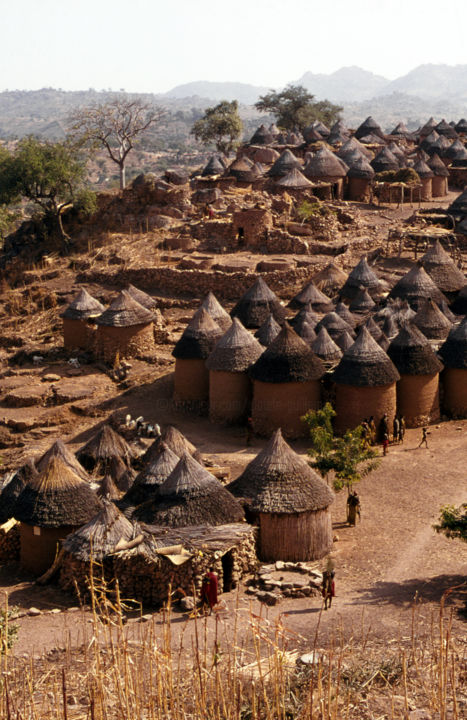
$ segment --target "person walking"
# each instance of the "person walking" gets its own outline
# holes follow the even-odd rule
[[[427,435],[430,434],[428,430],[428,427],[424,426],[422,429],[422,438],[419,444],[418,448],[421,448],[423,444],[424,446],[425,444],[426,449],[428,449]]]
[[[218,577],[211,566],[202,581],[201,594],[202,606],[206,614],[206,612],[211,615],[213,607],[218,603]]]
[[[380,421],[379,426],[379,431],[380,439],[384,440],[385,435],[389,436],[389,422],[388,415],[389,414],[385,413],[384,414]]]
[[[404,439],[406,426],[405,417],[402,415],[400,415],[399,422],[399,441],[402,445]]]
[[[350,491],[347,500],[347,521],[350,526],[355,526],[358,518],[360,521],[361,515],[361,506],[360,499],[356,491]]]
[[[383,443],[382,441],[383,451],[383,456],[385,456],[388,454],[389,440],[389,434],[386,432],[383,437]]]
[[[335,597],[335,579],[334,581],[335,574],[334,570],[327,570],[323,573],[322,590],[322,594],[324,601],[324,610],[331,608],[332,602],[332,598]]]

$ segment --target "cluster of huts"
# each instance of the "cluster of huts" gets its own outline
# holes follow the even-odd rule
[[[389,134],[385,133],[373,118],[369,117],[353,132],[339,119],[330,129],[318,120],[302,131],[282,133],[274,124],[269,127],[261,124],[248,143],[241,146],[234,161],[230,162],[220,156],[212,156],[201,172],[200,186],[214,183],[223,188],[232,184],[270,190],[285,191],[295,194],[310,191],[321,199],[348,199],[356,201],[368,201],[375,191],[386,201],[425,200],[444,197],[449,188],[463,188],[467,183],[467,150],[465,146],[467,135],[467,121],[463,119],[456,123],[435,122],[433,118],[415,132],[411,132],[400,122]]]
[[[244,575],[255,571],[259,559],[304,561],[323,557],[333,547],[330,508],[334,495],[303,458],[296,454],[277,430],[266,445],[246,467],[240,476],[226,487],[206,468],[198,451],[178,430],[169,426],[142,455],[109,425],[103,425],[75,455],[59,440],[41,457],[30,461],[5,480],[0,495],[1,522],[15,518],[19,524],[21,564],[36,575],[57,575],[61,587],[86,597],[89,593],[91,574],[100,588],[103,578],[111,591],[117,579],[122,595],[150,606],[167,600],[169,590],[189,595],[200,588],[203,576],[210,566],[218,572],[221,590],[227,591],[236,586]]]
[[[211,420],[216,423],[242,423],[248,418],[255,432],[268,437],[279,426],[289,438],[306,434],[306,427],[301,418],[309,410],[318,408],[328,399],[335,405],[337,432],[351,429],[372,416],[376,423],[387,413],[391,423],[396,413],[404,415],[408,428],[439,420],[441,408],[450,417],[467,417],[467,288],[465,276],[439,242],[435,242],[417,263],[391,287],[379,277],[364,256],[348,276],[333,262],[319,273],[285,306],[260,277],[235,305],[229,315],[212,294],[207,295],[173,349],[175,360],[174,395],[176,402],[189,408],[202,408],[208,405]]]
[[[103,362],[113,363],[117,357],[121,359],[150,354],[155,350],[155,343],[165,338],[163,318],[155,300],[149,295],[130,284],[127,288],[119,293],[107,308],[83,288],[62,313],[64,342],[65,348],[72,352],[86,352]]]

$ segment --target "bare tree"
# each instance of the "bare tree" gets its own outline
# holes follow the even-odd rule
[[[100,147],[104,148],[111,160],[119,166],[120,189],[125,189],[125,164],[128,155],[143,134],[153,125],[160,120],[165,112],[161,109],[137,99],[115,98],[117,99],[101,104],[80,109],[71,114],[69,118],[71,136],[76,141],[94,148]]]

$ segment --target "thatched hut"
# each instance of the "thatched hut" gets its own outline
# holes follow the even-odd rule
[[[221,160],[218,156],[212,155],[207,163],[204,167],[201,172],[201,177],[212,177],[217,175],[221,175],[225,172],[225,167]]]
[[[407,324],[390,343],[387,353],[399,372],[400,378],[397,384],[397,400],[398,412],[405,417],[407,427],[417,427],[425,425],[429,422],[437,422],[440,418],[439,395],[439,374],[443,367],[441,363],[433,351],[428,340],[415,325]]]
[[[286,314],[284,308],[276,295],[267,285],[261,276],[254,283],[249,289],[239,300],[230,313],[231,317],[238,317],[242,323],[246,328],[259,328],[268,318],[271,313],[276,321],[281,323],[285,320]]]
[[[121,499],[118,505],[126,514],[133,511],[137,506],[147,501],[153,497],[157,488],[166,480],[175,468],[181,458],[172,451],[168,445],[162,440],[157,446],[156,451],[153,451],[151,460],[145,464],[144,468],[137,476],[133,484]]]
[[[264,349],[258,340],[245,329],[238,318],[234,318],[232,325],[217,343],[207,360],[206,365],[209,371],[209,416],[212,423],[229,424],[241,422],[247,417],[251,401],[252,391],[248,370],[260,356]]]
[[[119,490],[110,474],[108,472],[101,481],[97,490],[96,491],[96,495],[101,499],[112,501],[119,500],[122,496],[123,492]]]
[[[30,478],[19,495],[15,503],[14,516],[21,524],[20,532],[21,540],[21,563],[25,568],[38,575],[46,571],[54,561],[59,541],[75,529],[85,523],[101,509],[100,502],[88,483],[79,478],[59,457],[53,457],[43,472]]]
[[[445,339],[449,333],[452,324],[430,297],[420,304],[417,312],[413,320],[413,322],[423,334],[427,338],[434,341],[440,341]]]
[[[316,409],[320,406],[321,396],[320,378],[324,375],[324,365],[286,322],[283,329],[251,368],[251,376],[253,380],[252,420],[254,429],[258,434],[267,436],[280,426],[288,437],[297,437],[303,435],[306,429],[300,418],[310,409]]]
[[[421,201],[428,201],[432,199],[432,182],[434,175],[433,171],[425,161],[420,158],[418,158],[414,164],[413,169],[419,176],[421,183]]]
[[[354,297],[351,301],[349,307],[349,312],[356,313],[362,315],[368,313],[374,309],[376,304],[369,293],[366,287],[362,287],[358,293]]]
[[[295,310],[299,310],[308,305],[316,312],[321,313],[326,313],[333,309],[333,304],[330,298],[317,288],[311,279],[298,294],[294,296],[288,304],[288,307]]]
[[[90,482],[90,478],[88,474],[76,457],[63,442],[61,439],[57,439],[52,445],[39,459],[35,460],[35,467],[39,473],[45,470],[50,461],[54,457],[59,457],[64,463],[68,465],[75,474],[83,480]]]
[[[274,142],[275,136],[276,138],[276,133],[272,134],[270,130],[269,131],[263,123],[257,129],[253,135],[250,140],[250,145],[268,145]]]
[[[116,357],[123,358],[129,358],[153,352],[155,347],[153,329],[154,313],[139,303],[124,289],[105,311],[96,318],[97,329],[96,336],[96,355],[106,362],[114,363]]]
[[[407,300],[411,307],[416,310],[423,301],[430,298],[437,302],[447,299],[445,297],[427,273],[421,264],[417,264],[409,271],[394,285],[389,294],[389,298],[394,299],[399,298],[403,300]]]
[[[375,272],[371,269],[365,256],[363,256],[358,263],[352,270],[342,288],[340,292],[341,299],[351,301],[361,291],[362,287],[366,288],[373,299],[379,296],[381,289],[381,283]]]
[[[125,465],[129,466],[131,462],[136,456],[135,452],[123,437],[109,426],[105,424],[77,451],[76,456],[78,460],[85,469],[89,471],[104,472],[109,469],[111,461],[115,458],[122,460]]]
[[[385,146],[380,151],[373,160],[369,162],[375,173],[380,173],[388,171],[397,171],[400,167],[400,163],[397,157]]]
[[[221,482],[210,473],[187,453],[179,461],[177,465],[168,478],[158,487],[155,497],[136,508],[133,516],[136,520],[144,522],[150,525],[159,525],[173,527],[182,527],[196,525],[220,525],[230,523],[239,522],[244,519],[244,513],[239,503],[224,487]]]
[[[427,162],[428,165],[433,172],[432,185],[432,198],[444,197],[448,194],[448,185],[449,171],[437,153],[435,153]]]
[[[443,407],[446,413],[452,417],[459,418],[467,418],[467,315],[459,325],[453,328],[439,351],[440,355],[445,367],[441,376],[444,393]]]
[[[95,332],[96,330],[95,319],[104,312],[105,308],[99,301],[93,298],[83,287],[61,315],[63,322],[63,327],[64,343],[65,349],[72,351],[79,350],[93,350],[95,342]]]
[[[281,430],[277,429],[266,446],[247,466],[243,473],[227,487],[245,505],[248,515],[256,517],[259,523],[259,557],[265,561],[304,561],[320,559],[332,549],[332,527],[330,509],[334,496],[330,489],[302,457],[295,453],[282,437]]]
[[[311,348],[315,355],[321,359],[325,364],[330,366],[335,364],[342,358],[342,352],[340,348],[333,340],[328,333],[324,326],[320,328],[315,340],[311,342]]]
[[[286,175],[291,171],[295,169],[301,170],[301,164],[297,157],[289,149],[285,149],[280,156],[274,163],[267,174],[271,177],[276,178],[282,177]]]
[[[315,331],[318,333],[321,327],[325,327],[329,335],[334,339],[335,339],[343,333],[341,332],[347,331],[351,336],[356,337],[352,326],[340,315],[338,315],[334,310],[323,317],[316,326]]]
[[[360,202],[369,202],[371,197],[371,187],[373,179],[375,175],[375,171],[365,156],[358,154],[359,155],[346,156],[347,163],[349,167],[347,174],[347,195],[349,200]]]
[[[195,314],[175,346],[172,355],[176,358],[174,381],[174,398],[176,402],[184,404],[195,405],[206,402],[209,396],[209,372],[206,367],[205,362],[215,344],[222,335],[222,330],[205,309],[201,307]]]
[[[407,127],[403,122],[399,122],[396,126],[390,133],[391,136],[405,137],[409,137],[410,133]]]
[[[184,436],[182,432],[172,425],[168,425],[163,430],[160,436],[154,440],[142,458],[143,464],[148,465],[157,460],[163,443],[176,455],[180,458],[186,453],[190,454],[199,463],[203,465],[202,455],[195,446]]]
[[[355,340],[347,331],[343,331],[339,336],[334,339],[335,343],[341,350],[344,354],[353,344]]]
[[[132,467],[130,466],[129,461],[122,457],[118,456],[114,456],[110,460],[108,467],[106,465],[106,470],[110,475],[118,490],[123,493],[127,492],[132,487],[136,474]]]
[[[357,139],[355,137],[351,137],[340,149],[336,154],[342,159],[348,164],[346,157],[350,154],[356,151],[364,156],[369,160],[373,159],[374,155],[372,151],[363,144]]]
[[[444,249],[437,238],[421,259],[421,263],[425,270],[437,286],[449,299],[454,298],[456,294],[466,283],[466,278],[463,272],[459,269],[454,261]]]
[[[344,302],[340,301],[335,306],[334,312],[342,318],[350,327],[354,328],[359,320],[350,310],[348,306]]]
[[[348,275],[337,265],[332,261],[320,271],[313,276],[313,282],[317,288],[330,297],[332,297],[342,286],[346,282]]]
[[[271,313],[264,322],[258,329],[254,334],[263,347],[268,347],[275,338],[280,333],[281,327],[276,321],[272,313]]]
[[[308,343],[315,339],[316,335],[314,329],[320,317],[313,311],[310,303],[307,303],[289,323],[298,335]]]
[[[374,135],[381,139],[385,139],[385,136],[381,128],[377,122],[369,115],[360,125],[355,132],[354,137],[358,140],[370,134]]]
[[[232,321],[229,315],[219,302],[213,293],[210,290],[203,300],[200,307],[204,309],[214,320],[224,333],[231,325]]]
[[[336,417],[335,426],[337,432],[342,433],[359,425],[364,418],[373,417],[377,425],[386,412],[391,423],[396,411],[396,383],[400,377],[396,368],[385,352],[372,337],[367,329],[363,325],[355,342],[344,354],[333,375],[333,379],[336,384],[336,399],[335,403]]]
[[[37,470],[32,459],[30,459],[15,471],[10,473],[3,477],[0,495],[0,523],[2,525],[14,517],[16,500],[30,479],[38,476]]]
[[[338,199],[342,199],[343,195],[343,178],[347,175],[348,167],[344,161],[338,157],[323,144],[314,154],[311,154],[304,168],[304,175],[311,180],[321,182],[328,182],[332,184],[334,198]]]

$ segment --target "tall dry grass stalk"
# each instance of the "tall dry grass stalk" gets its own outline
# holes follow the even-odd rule
[[[350,631],[339,626],[324,642],[319,613],[314,637],[302,638],[287,629],[287,615],[269,621],[267,610],[258,615],[238,601],[229,615],[200,616],[195,610],[188,619],[174,613],[170,600],[152,622],[124,624],[129,605],[120,597],[118,584],[111,595],[101,580],[91,579],[91,612],[82,616],[84,643],[75,649],[69,641],[47,658],[25,661],[6,654],[1,658],[0,717],[9,720],[245,720],[351,720],[408,718],[412,709],[424,709],[441,720],[466,718],[467,700],[465,686],[466,656],[452,636],[452,616],[446,612],[444,597],[437,618],[425,619],[419,605],[414,604],[410,634],[378,641],[364,624]],[[299,654],[306,651],[314,653],[314,665],[296,663]]]

